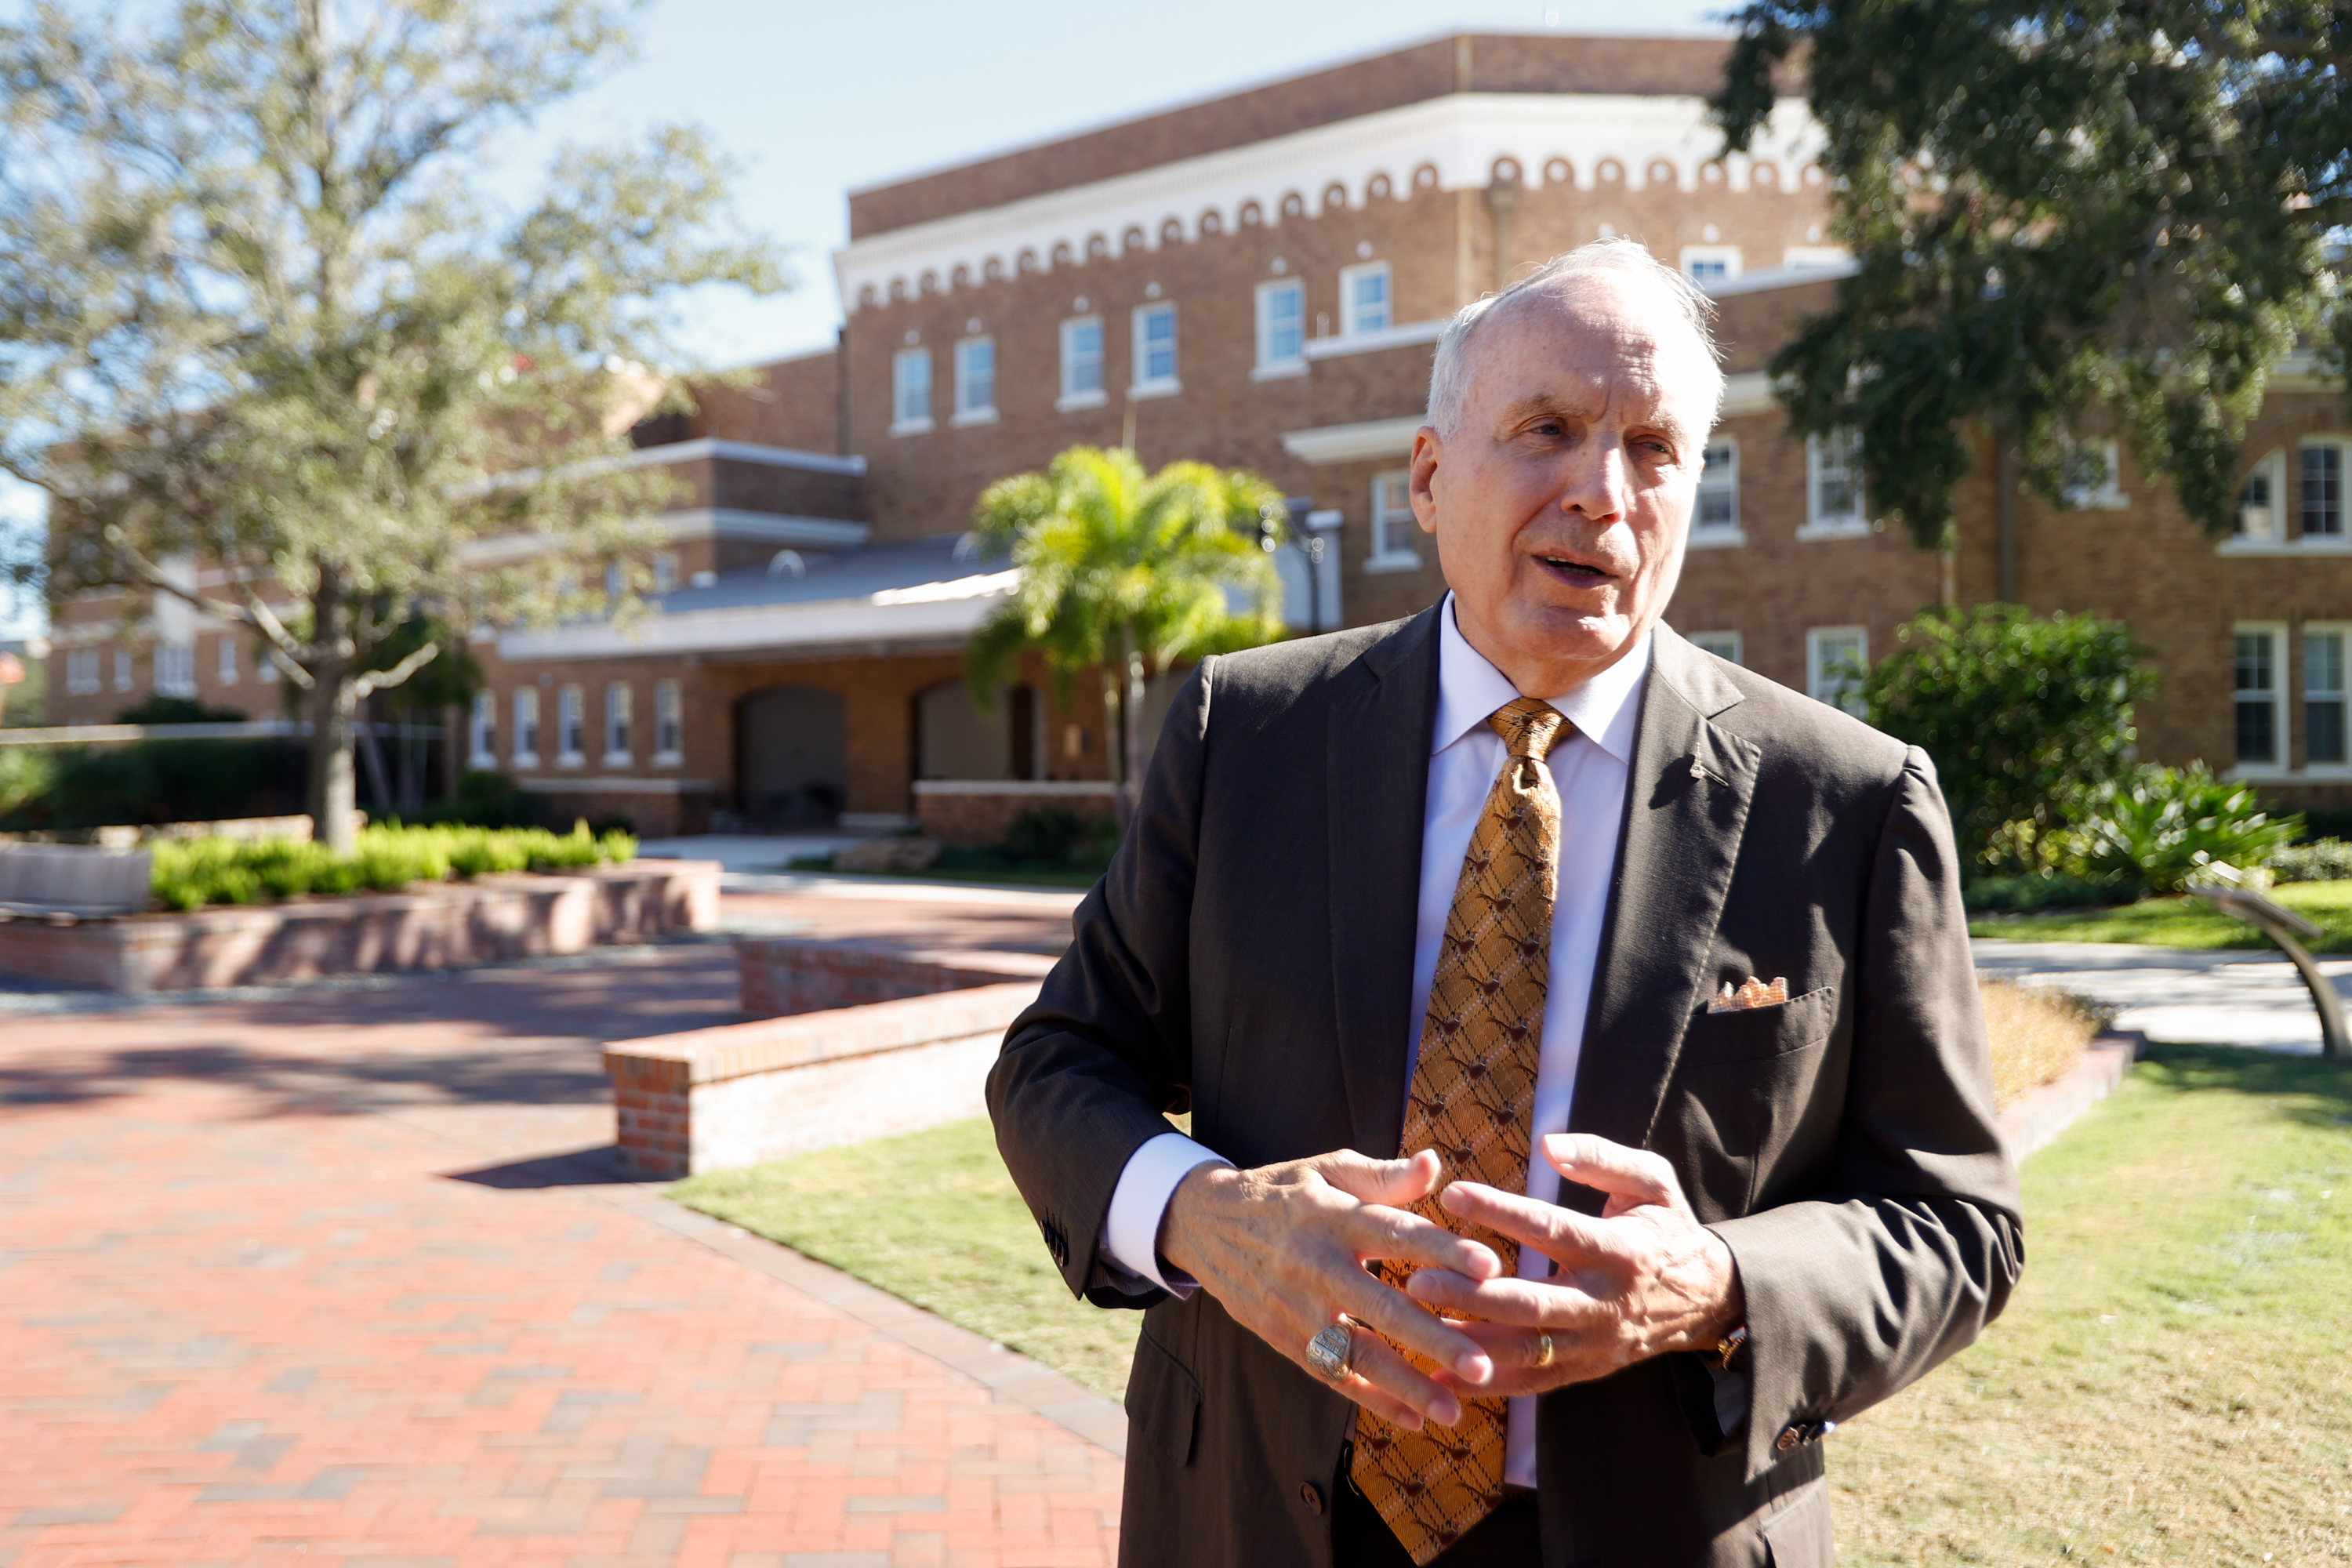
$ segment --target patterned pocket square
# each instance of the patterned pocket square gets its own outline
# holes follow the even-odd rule
[[[1710,1001],[1709,1014],[1748,1010],[1784,1005],[1789,1001],[1786,977],[1777,977],[1768,984],[1753,977],[1736,988],[1727,981],[1718,994]]]

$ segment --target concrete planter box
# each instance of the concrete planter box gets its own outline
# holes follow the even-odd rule
[[[944,993],[609,1044],[604,1057],[614,1090],[617,1142],[624,1164],[648,1177],[678,1178],[919,1130],[983,1113],[983,1082],[1009,1024],[1038,994],[1032,980],[984,984]]]
[[[131,994],[278,984],[340,974],[458,968],[518,958],[577,952],[596,945],[647,940],[677,931],[711,930],[717,926],[719,866],[716,862],[637,861],[561,875],[510,874],[416,887],[407,891],[141,915],[62,926],[23,918],[0,924],[0,972]]]

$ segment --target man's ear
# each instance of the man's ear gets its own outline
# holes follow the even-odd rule
[[[1442,441],[1433,426],[1423,426],[1416,433],[1410,462],[1409,489],[1411,503],[1420,528],[1426,532],[1435,532],[1437,506],[1433,488],[1441,455]]]

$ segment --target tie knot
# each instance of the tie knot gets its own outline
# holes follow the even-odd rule
[[[1504,740],[1510,756],[1544,759],[1568,726],[1563,715],[1545,702],[1532,698],[1521,698],[1495,711],[1488,720],[1489,726]]]

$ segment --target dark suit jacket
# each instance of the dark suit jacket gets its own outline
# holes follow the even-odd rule
[[[1697,1357],[1663,1356],[1539,1400],[1540,1511],[1545,1565],[1829,1564],[1829,1513],[1817,1424],[1851,1417],[1962,1349],[2002,1307],[2023,1261],[2014,1173],[2000,1146],[1948,816],[1927,757],[1833,710],[1697,650],[1661,625],[1644,698],[1570,1127],[1664,1153],[1739,1265],[1751,1334],[1748,1421],[1725,1439]],[[1009,1035],[988,1089],[1002,1152],[1070,1287],[1103,1306],[1149,1306],[1130,1384],[1123,1564],[1328,1564],[1328,1495],[1352,1406],[1197,1295],[1121,1296],[1093,1252],[1128,1156],[1189,1106],[1195,1138],[1244,1168],[1345,1148],[1396,1155],[1405,1093],[1413,931],[1439,645],[1435,608],[1409,620],[1206,660],[1184,686],[1162,732],[1126,846],[1076,915],[1074,944]],[[1749,976],[1788,978],[1790,1002],[1769,1010],[1709,1015],[1710,995]],[[1561,1200],[1597,1213],[1601,1197],[1568,1185]]]

